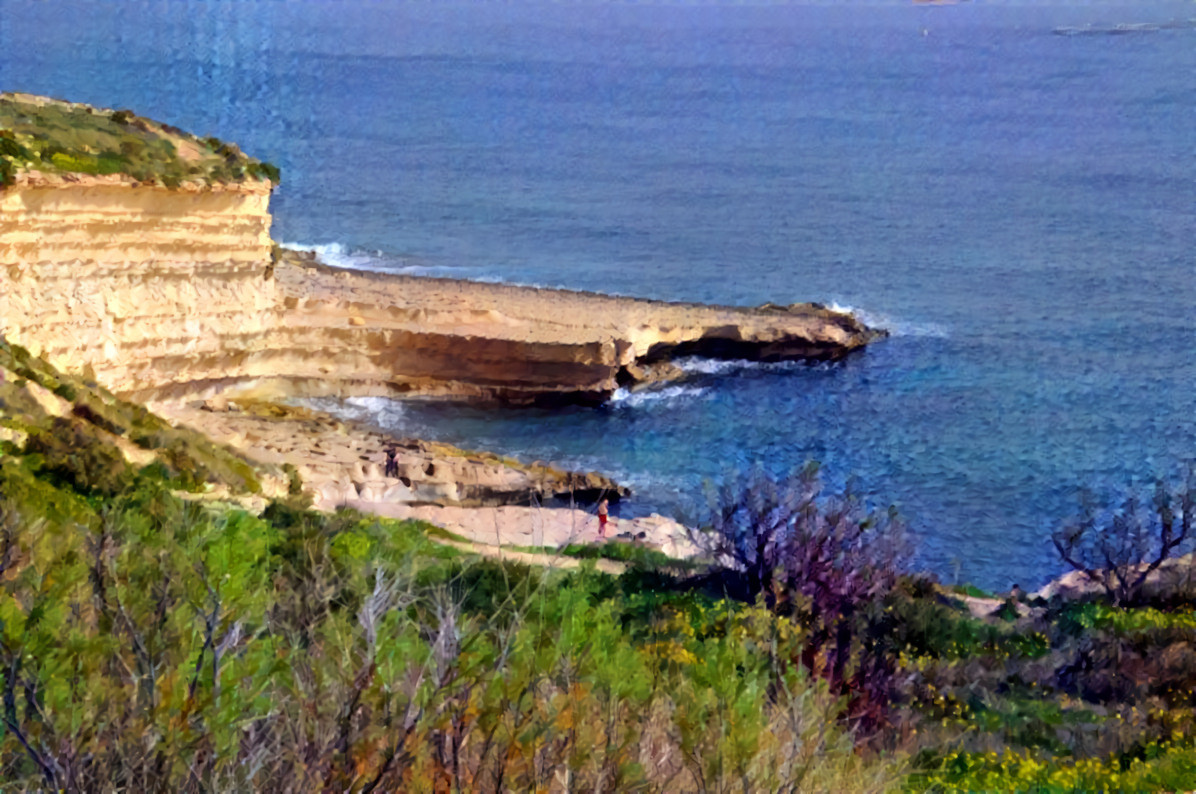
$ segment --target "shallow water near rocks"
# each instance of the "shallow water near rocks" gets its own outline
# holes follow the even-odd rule
[[[1182,27],[1120,35],[1054,36],[1054,28],[1156,23],[1196,15],[1190,3],[975,3],[929,7],[895,3],[749,6],[324,4],[318,3],[79,3],[9,3],[0,14],[0,86],[135,111],[229,141],[281,166],[285,181],[273,200],[276,239],[310,245],[351,266],[736,304],[813,300],[855,307],[895,336],[835,366],[750,367],[692,363],[690,382],[620,399],[598,410],[495,410],[428,403],[343,405],[399,432],[606,471],[630,483],[639,494],[624,510],[673,510],[701,503],[701,481],[759,462],[779,472],[818,459],[833,484],[852,478],[880,504],[897,503],[918,534],[920,565],[987,588],[1033,587],[1059,571],[1048,541],[1050,529],[1075,511],[1077,486],[1107,487],[1165,472],[1196,452],[1196,284],[1193,280],[1196,31]]]

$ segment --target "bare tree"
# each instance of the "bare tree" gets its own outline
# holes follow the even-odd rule
[[[811,609],[821,613],[842,613],[856,603],[867,601],[888,592],[906,561],[909,549],[904,526],[894,511],[872,511],[851,490],[843,494],[825,495],[816,464],[780,480],[758,469],[745,478],[728,480],[714,497],[707,531],[695,533],[695,542],[740,580],[748,599],[762,594],[771,601],[782,591],[809,599]]]
[[[806,637],[801,662],[810,670],[827,679],[834,691],[848,696],[847,714],[865,733],[884,724],[893,686],[893,662],[881,651],[869,629],[877,606],[892,590],[910,555],[906,529],[894,510],[874,511],[854,493],[824,495],[816,466],[812,464],[800,472],[779,480],[758,469],[746,478],[723,486],[713,507],[709,530],[695,536],[722,568],[727,589],[746,599],[762,597],[771,608],[791,615],[802,626]]]
[[[1174,492],[1162,481],[1156,484],[1152,509],[1145,508],[1136,492],[1128,494],[1118,507],[1105,516],[1101,516],[1092,499],[1085,496],[1084,514],[1080,519],[1064,526],[1053,534],[1052,540],[1062,560],[1088,580],[1100,586],[1114,604],[1119,606],[1134,603],[1140,596],[1148,577],[1168,559],[1176,554],[1191,536],[1193,512],[1195,508],[1193,493],[1193,471],[1189,466],[1183,486]]]

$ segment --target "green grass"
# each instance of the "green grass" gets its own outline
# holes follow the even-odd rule
[[[674,558],[657,549],[636,543],[630,543],[612,539],[603,543],[571,544],[562,547],[542,546],[509,546],[516,551],[553,556],[562,556],[585,560],[607,560],[625,563],[629,566],[650,570],[664,569],[677,570],[693,570],[699,566],[692,561]],[[454,540],[466,540],[442,530]]]
[[[134,474],[111,437],[125,438],[141,449],[152,451],[175,487],[198,492],[210,484],[225,484],[235,493],[261,493],[260,473],[246,458],[194,431],[173,426],[140,405],[120,399],[90,379],[64,374],[19,346],[0,341],[0,367],[12,374],[0,386],[0,424],[28,435],[22,451],[38,454],[37,463],[60,478],[73,479],[113,494],[125,486]],[[67,413],[62,417],[51,416],[33,396],[30,384],[36,384],[67,402]]]
[[[1038,659],[1050,650],[1050,640],[1042,631],[1025,631],[1009,625],[972,617],[961,607],[939,601],[931,595],[918,597],[901,596],[893,599],[888,608],[887,623],[892,626],[887,638],[899,652],[912,656],[948,660],[959,660],[980,656],[1012,657]]]
[[[465,543],[472,543],[469,539],[461,535],[432,524],[424,522],[423,525],[424,530],[428,537],[443,540]]]
[[[1192,694],[1196,689],[1196,654],[1191,650],[1196,611],[1191,603],[1115,608],[1099,600],[1054,603],[1014,623],[995,618],[977,620],[948,599],[930,600],[923,594],[890,606],[888,633],[910,682],[908,706],[911,720],[922,734],[912,774],[904,784],[909,791],[979,791],[1192,790],[1196,785],[1196,715]]]
[[[694,566],[690,561],[675,559],[657,549],[634,543],[628,543],[616,540],[610,540],[600,544],[571,544],[559,550],[562,555],[582,559],[604,559],[622,562],[632,565],[650,569],[665,568],[687,569]]]
[[[1128,759],[1118,757],[1073,759],[1053,757],[1043,752],[1028,751],[955,752],[945,757],[933,771],[914,774],[907,781],[905,790],[938,792],[1005,791],[1035,792],[1140,791],[1172,791],[1191,790],[1196,777],[1196,749],[1190,741],[1154,743],[1145,757]]]
[[[176,187],[185,181],[208,185],[267,180],[277,184],[280,175],[273,165],[247,156],[235,146],[210,137],[202,139],[171,126],[140,117],[128,111],[110,111],[62,101],[17,94],[0,94],[0,186],[8,182],[18,171],[33,170],[45,173],[71,173],[96,175],[125,174],[142,183]]]
[[[970,584],[956,585],[951,587],[952,591],[958,594],[976,598],[981,598],[985,599],[996,598],[993,594],[989,592]]]
[[[1196,610],[1190,607],[1173,611],[1165,611],[1150,607],[1142,607],[1127,609],[1114,607],[1098,602],[1093,601],[1067,605],[1059,614],[1060,624],[1073,632],[1079,633],[1095,629],[1109,631],[1120,638],[1160,630],[1196,630]]]

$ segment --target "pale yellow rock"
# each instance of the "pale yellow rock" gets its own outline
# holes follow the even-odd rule
[[[265,348],[268,335],[276,328],[279,315],[274,280],[263,277],[271,255],[267,187],[257,183],[199,192],[131,185],[119,179],[81,177],[58,187],[29,179],[0,193],[0,327],[9,341],[21,344],[69,371],[92,365],[102,383],[121,393],[179,385],[205,384],[231,377],[261,374],[246,367],[252,351]]]
[[[28,394],[33,397],[45,413],[51,416],[60,417],[64,416],[70,412],[71,403],[46,389],[34,381],[27,381],[25,388]]]
[[[326,395],[427,395],[476,400],[601,402],[623,384],[680,377],[680,371],[658,363],[669,356],[699,353],[754,358],[834,358],[865,344],[874,335],[848,316],[814,306],[745,308],[674,304],[584,293],[335,270],[291,251],[277,259],[270,239],[269,184],[261,182],[175,189],[137,185],[127,178],[26,174],[0,193],[0,332],[67,371],[93,367],[98,380],[117,393],[131,398],[210,397],[222,391],[265,398]]]
[[[28,437],[28,434],[14,428],[8,428],[0,426],[0,441],[7,441],[19,446],[23,446]]]

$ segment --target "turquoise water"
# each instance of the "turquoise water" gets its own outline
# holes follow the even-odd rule
[[[700,502],[702,481],[757,462],[780,471],[817,458],[835,483],[851,478],[880,504],[897,503],[917,533],[922,566],[988,587],[1035,586],[1057,571],[1049,530],[1075,512],[1077,487],[1110,487],[1168,472],[1196,452],[1196,301],[1192,249],[1196,220],[1196,30],[1180,28],[1119,35],[1058,36],[1054,27],[1168,21],[1196,16],[1192,3],[969,3],[939,7],[878,3],[761,6],[298,3],[28,3],[0,0],[0,86],[139,111],[195,131],[227,138],[283,167],[284,183],[273,200],[276,239],[311,246],[354,266],[727,303],[818,301],[854,307],[895,336],[838,366],[724,367],[692,361],[693,380],[682,388],[630,397],[600,409],[546,412],[354,401],[343,408],[409,433],[606,470],[633,484],[638,498],[623,510],[682,510]]]

